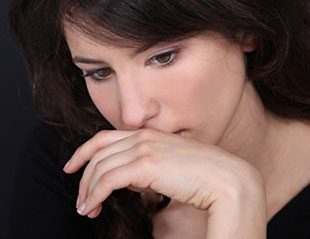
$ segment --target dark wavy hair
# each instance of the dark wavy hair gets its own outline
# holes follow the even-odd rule
[[[43,113],[47,122],[69,129],[71,137],[65,139],[74,143],[74,135],[82,134],[90,137],[101,129],[113,129],[112,125],[100,114],[91,100],[80,71],[73,63],[63,32],[63,23],[66,21],[98,41],[126,47],[141,47],[145,49],[157,43],[177,40],[190,37],[207,30],[219,32],[233,42],[241,43],[241,36],[253,36],[257,46],[254,52],[246,54],[248,80],[252,81],[266,108],[270,111],[282,117],[303,120],[310,120],[310,69],[309,65],[310,53],[310,24],[309,13],[310,4],[308,0],[154,0],[13,0],[10,5],[9,14],[11,27],[22,48],[27,61],[32,85],[34,106],[37,111]],[[130,192],[124,190],[111,199],[113,214],[100,215],[105,223],[105,232],[101,234],[103,238],[152,238],[152,226],[150,220],[142,210],[143,206],[138,196],[129,205],[121,206],[120,200],[127,197]],[[141,220],[135,220],[134,214],[141,215]]]

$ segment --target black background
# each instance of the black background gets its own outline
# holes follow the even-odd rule
[[[37,117],[33,112],[32,107],[30,87],[30,83],[28,79],[24,61],[21,53],[8,28],[7,11],[8,0],[0,0],[0,86],[0,110],[1,114],[0,129],[0,148],[1,152],[0,183],[0,238],[4,239],[8,238],[7,229],[8,208],[10,203],[10,196],[14,175],[14,169],[19,150],[27,134],[37,121]]]

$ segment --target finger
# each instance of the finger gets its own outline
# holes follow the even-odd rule
[[[155,192],[155,191],[148,187],[146,188],[140,188],[132,186],[128,186],[127,188],[132,191],[135,192],[141,193],[148,192]]]
[[[134,145],[130,148],[124,151],[116,153],[102,160],[96,164],[94,171],[89,181],[89,183],[87,193],[91,192],[94,188],[101,176],[105,174],[107,172],[113,169],[130,163],[139,158],[148,154],[148,146],[144,146],[148,143],[144,142],[142,143],[138,143]]]
[[[102,205],[100,204],[99,206],[92,211],[87,215],[89,218],[95,218],[99,215],[102,210]]]
[[[153,180],[152,171],[153,171],[152,166],[147,158],[148,157],[143,157],[129,164],[116,168],[102,175],[92,192],[89,193],[85,201],[77,211],[82,215],[86,215],[100,205],[113,191],[130,186],[141,188],[146,188],[150,186]]]
[[[90,181],[96,182],[100,178],[102,174],[111,169],[130,162],[135,159],[138,154],[132,150],[128,151],[128,149],[137,144],[138,139],[135,137],[127,137],[127,138],[120,140],[113,144],[108,145],[108,146],[98,151],[93,157],[85,169],[79,185],[79,202],[84,201],[86,195],[89,190],[89,185]],[[79,203],[78,207],[81,205]]]
[[[78,148],[73,155],[69,161],[68,161],[63,170],[67,173],[73,173],[75,172],[82,167],[85,163],[89,161],[92,156],[101,148],[105,147],[110,144],[117,141],[121,140],[121,139],[129,137],[134,134],[138,132],[136,131],[129,131],[109,130],[103,130],[99,132],[93,137]]]

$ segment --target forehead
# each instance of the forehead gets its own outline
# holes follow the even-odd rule
[[[182,44],[187,45],[212,46],[220,47],[221,48],[227,46],[227,40],[222,34],[215,32],[207,31],[209,32],[202,32],[193,36],[188,36],[181,38],[165,42],[160,42],[152,45],[147,43],[135,42],[132,40],[121,38],[113,33],[99,27],[98,28],[98,32],[100,32],[97,37],[90,34],[78,26],[66,22],[63,26],[64,35],[71,52],[72,57],[77,55],[84,56],[99,56],[103,54],[108,56],[116,53],[125,54],[131,58],[142,52],[146,51],[150,49],[154,49],[168,45],[170,43],[182,42]],[[100,34],[103,36],[103,39],[99,38]]]
[[[64,25],[63,30],[64,36],[71,50],[72,49],[79,48],[83,48],[88,46],[91,47],[97,47],[106,45],[107,47],[107,44],[103,42],[101,43],[89,36],[85,33],[78,29],[72,25]]]
[[[130,52],[130,56],[133,57],[138,54],[151,48],[155,45],[158,46],[164,45],[166,43],[150,43],[138,41],[130,40],[122,38],[111,32],[101,28],[98,28],[98,35],[95,36],[85,31],[81,28],[69,23],[63,23],[63,30],[64,36],[68,45],[70,49],[71,53],[77,52],[85,52],[89,54],[94,53],[99,49],[97,48],[108,50],[117,50],[126,51]]]
[[[83,32],[73,27],[67,26],[64,29],[64,33],[68,46],[70,50],[73,62],[76,62],[76,59],[92,59],[92,61],[96,61],[98,63],[103,61],[102,57],[104,56],[108,58],[118,56],[122,56],[118,54],[128,55],[132,54],[133,50],[132,48],[126,48],[126,49],[115,46],[103,41],[99,42],[99,40],[92,37]],[[86,60],[89,61],[91,60]]]
[[[98,28],[98,35],[90,34],[92,33],[88,32],[81,27],[68,23],[64,23],[63,26],[63,33],[66,40],[68,44],[76,47],[89,45],[95,47],[101,46],[102,47],[108,47],[112,46],[121,45],[122,44],[113,44],[113,42],[117,43],[122,41],[124,45],[124,39],[121,39],[114,34],[103,29]],[[109,42],[108,38],[115,39],[115,41],[110,40]],[[126,43],[129,44],[129,41]]]

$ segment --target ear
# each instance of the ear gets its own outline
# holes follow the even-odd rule
[[[256,47],[256,38],[255,40],[254,36],[245,35],[244,37],[243,35],[241,42],[240,40],[240,44],[242,51],[247,53],[255,51]]]

